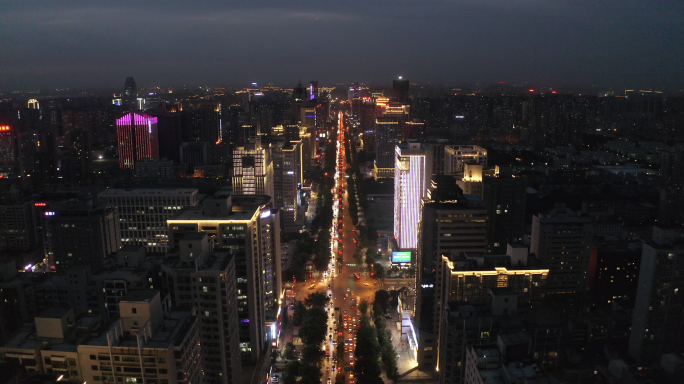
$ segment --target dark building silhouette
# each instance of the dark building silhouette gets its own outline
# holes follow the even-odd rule
[[[393,80],[393,94],[392,101],[403,103],[409,103],[409,80],[400,79],[396,80]]]
[[[124,92],[123,99],[124,105],[131,108],[136,109],[137,101],[137,86],[135,81],[133,77],[127,77],[124,86]]]

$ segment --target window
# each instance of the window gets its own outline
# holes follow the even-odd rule
[[[91,368],[93,371],[98,371],[99,369],[97,365],[92,365]]]
[[[96,355],[90,355],[90,360],[97,360],[97,359]]]
[[[137,309],[136,308],[132,308],[132,312],[133,314],[137,314]]]
[[[167,369],[159,369],[159,374],[165,374],[169,373],[167,371]]]

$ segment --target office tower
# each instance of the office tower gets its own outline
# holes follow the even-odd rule
[[[405,139],[405,133],[406,123],[409,117],[409,106],[395,103],[383,104],[379,99],[375,102],[381,107],[375,124],[376,158],[375,164],[376,178],[381,177],[391,177],[392,171],[394,164],[394,147]]]
[[[55,267],[58,272],[66,270],[74,265],[90,265],[93,271],[98,271],[104,263],[104,259],[121,249],[121,240],[119,228],[119,214],[117,208],[107,207],[94,207],[92,202],[69,201],[61,204],[56,204],[54,211],[46,212],[48,224],[53,245]]]
[[[234,193],[238,195],[264,195],[273,196],[273,165],[267,149],[263,148],[259,137],[252,137],[243,146],[233,149],[232,159],[233,163],[233,172],[232,183]]]
[[[305,171],[315,165],[316,155],[316,143],[315,130],[311,129],[304,128],[300,128],[299,137],[302,143],[302,169]]]
[[[301,141],[291,141],[282,149],[282,191],[283,201],[282,210],[283,222],[285,225],[294,224],[298,218],[298,206],[300,202],[300,197],[299,193],[301,188],[303,172],[302,167],[302,145]]]
[[[288,124],[283,127],[283,133],[285,137],[286,140],[291,141],[296,141],[300,139],[300,126],[298,125],[292,124]]]
[[[160,160],[144,159],[135,163],[135,173],[137,178],[148,178],[169,179],[173,178],[175,174],[173,160]]]
[[[166,113],[156,114],[159,144],[159,157],[172,160],[176,164],[180,164],[180,155],[179,148],[181,144],[181,114],[176,112],[164,112]]]
[[[661,176],[663,180],[671,184],[680,185],[684,184],[684,144],[677,144],[662,152],[661,169]]]
[[[393,101],[401,103],[410,103],[409,96],[409,80],[405,80],[401,78],[393,80]]]
[[[242,382],[241,363],[239,345],[239,332],[237,295],[245,296],[243,292],[237,292],[236,285],[235,256],[227,252],[213,252],[213,241],[207,233],[188,233],[180,239],[179,249],[168,255],[161,267],[162,279],[165,290],[170,296],[174,308],[190,309],[195,308],[201,320],[202,326],[199,330],[202,347],[202,366],[206,376],[205,382],[229,384]],[[197,292],[194,296],[191,292]]]
[[[682,300],[684,289],[684,243],[677,238],[674,230],[654,226],[652,241],[643,243],[642,255],[635,303],[632,319],[632,325],[628,350],[630,355],[639,362],[640,366],[646,366],[650,364],[660,362],[662,355],[668,353],[681,354],[684,350],[684,323],[682,319],[684,308]]]
[[[306,90],[303,86],[300,81],[297,86],[293,89],[293,94],[292,96],[295,101],[303,101],[307,99]]]
[[[317,118],[316,109],[311,107],[302,107],[300,111],[300,126],[307,128],[316,128],[316,122]]]
[[[15,129],[9,125],[0,125],[0,174],[6,176],[15,175],[17,170],[17,146]]]
[[[548,214],[538,214],[533,216],[530,252],[550,271],[547,284],[549,296],[572,295],[586,292],[587,288],[591,246],[593,231],[591,220],[580,216],[562,204],[556,204],[555,208]]]
[[[396,145],[396,157],[394,183],[395,196],[394,213],[394,235],[400,249],[415,249],[417,245],[418,226],[419,220],[421,200],[426,194],[432,175],[432,166],[431,152],[419,143],[409,142]]]
[[[505,250],[506,244],[521,242],[525,233],[525,218],[527,187],[525,178],[513,175],[510,169],[497,166],[493,175],[485,176],[482,180],[483,189],[482,196],[488,215],[488,253],[500,254]],[[469,170],[480,165],[465,165],[464,181],[471,177]]]
[[[356,98],[370,97],[371,95],[369,88],[367,87],[358,86],[357,84],[353,84],[349,89],[348,94],[348,100],[352,100]]]
[[[124,85],[123,102],[125,106],[130,107],[136,109],[137,103],[137,86],[135,81],[133,77],[127,77]]]
[[[280,209],[283,205],[283,149],[287,144],[283,136],[277,137],[273,136],[270,137],[269,152],[273,167],[273,191],[274,195],[273,202],[274,207]]]
[[[198,103],[193,109],[186,109],[179,112],[180,116],[180,142],[201,142],[216,143],[221,139],[220,132],[221,127],[220,114],[221,104],[213,102]]]
[[[318,81],[310,81],[309,90],[309,100],[313,100],[319,97],[319,88]]]
[[[142,376],[153,375],[160,381],[173,382],[204,383],[199,332],[199,316],[193,316],[190,311],[182,310],[165,311],[159,290],[136,290],[128,293],[120,302],[121,317],[109,324],[106,330],[77,345],[78,356],[83,382],[92,382],[117,383],[124,380],[145,382],[150,380]]]
[[[487,165],[487,151],[485,148],[475,145],[466,146],[462,145],[450,145],[445,147],[445,166],[444,173],[447,174],[453,175],[458,179],[463,178],[464,164],[480,164],[485,168]]]
[[[119,166],[123,169],[133,169],[136,161],[147,159],[155,159],[159,158],[159,150],[157,132],[157,118],[142,113],[130,112],[116,120],[119,158]]]
[[[277,340],[279,313],[282,291],[280,248],[280,223],[278,210],[272,209],[271,197],[262,195],[234,195],[226,197],[215,197],[205,199],[202,207],[189,207],[184,209],[175,218],[167,220],[171,244],[178,250],[181,245],[181,240],[187,233],[202,232],[207,233],[214,242],[214,250],[219,251],[232,250],[235,259],[238,296],[237,313],[239,322],[240,348],[243,361],[256,362],[269,342]]]
[[[207,165],[209,162],[209,142],[183,142],[180,147],[180,164],[185,165],[192,167],[199,165]]]
[[[7,194],[9,198],[0,198],[0,250],[4,253],[15,251],[29,251],[40,247],[40,240],[38,230],[38,220],[33,200],[22,198],[22,192],[13,187]]]
[[[0,263],[0,342],[4,342],[10,338],[14,332],[20,329],[26,324],[32,323],[36,314],[34,282],[29,279],[18,277],[17,270],[24,267],[19,265],[16,260],[2,260]]]
[[[442,256],[452,251],[465,252],[486,252],[486,227],[487,215],[481,200],[471,195],[464,195],[451,175],[433,175],[426,197],[420,201],[421,212],[419,226],[416,268],[416,313],[415,320],[418,333],[418,357],[420,366],[435,366],[437,353],[425,353],[423,347],[428,345],[435,350],[441,310],[444,279],[439,275],[442,268]]]
[[[642,254],[642,250],[634,247],[634,243],[626,243],[606,240],[602,243],[592,245],[589,284],[592,296],[592,303],[594,307],[604,310],[608,313],[619,309],[632,310],[634,307],[639,280],[639,273]]]
[[[118,209],[118,223],[122,245],[143,245],[148,253],[163,253],[169,251],[169,244],[166,220],[174,217],[183,207],[199,205],[199,190],[192,188],[150,188],[148,189],[108,189],[98,194],[98,198],[101,204]]]
[[[464,173],[463,178],[459,179],[456,181],[459,186],[465,194],[471,194],[477,196],[481,199],[483,199],[483,189],[484,189],[482,165],[476,164],[465,164],[464,169]]]

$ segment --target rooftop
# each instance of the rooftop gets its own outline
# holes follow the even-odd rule
[[[48,308],[41,312],[39,316],[36,317],[43,318],[51,318],[60,319],[64,317],[71,309],[69,308]]]
[[[132,290],[127,292],[126,296],[121,299],[122,302],[129,302],[148,301],[152,300],[155,296],[159,294],[159,290],[149,289],[141,289],[139,290]]]
[[[183,339],[194,319],[190,311],[171,311],[165,318],[162,326],[153,331],[152,337],[147,339],[143,344],[143,348],[153,348],[168,349],[174,346],[180,345]],[[88,340],[81,345],[89,346],[106,347],[108,344],[107,335],[111,333],[116,333],[115,329],[121,328],[120,321],[111,322],[106,332],[102,332],[98,335]],[[138,346],[136,336],[124,336],[115,341],[112,345],[114,347],[137,348]]]
[[[256,212],[252,211],[233,212],[229,215],[220,217],[216,216],[205,216],[203,207],[186,207],[173,218],[167,220],[167,222],[180,221],[200,221],[204,220],[213,221],[237,221],[239,220],[250,221]]]
[[[195,188],[142,188],[140,189],[107,189],[99,194],[98,196],[116,195],[136,195],[140,194],[161,195],[191,194],[199,191]]]

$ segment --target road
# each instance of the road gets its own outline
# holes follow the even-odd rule
[[[328,308],[328,327],[329,331],[324,349],[330,352],[330,357],[325,359],[322,369],[322,382],[327,383],[329,378],[334,383],[336,374],[333,370],[344,371],[344,367],[333,362],[333,353],[337,353],[333,340],[337,341],[337,329],[334,323],[339,320],[339,315],[347,311],[348,316],[347,320],[348,326],[344,333],[345,340],[353,340],[354,322],[358,325],[359,319],[356,308],[352,308],[352,297],[358,303],[364,299],[371,303],[378,288],[376,281],[366,277],[362,272],[360,281],[355,281],[353,273],[361,271],[358,266],[347,266],[356,262],[353,257],[356,247],[353,223],[348,211],[348,194],[355,192],[347,190],[345,175],[347,166],[343,141],[345,140],[345,119],[342,115],[338,120],[338,137],[337,180],[332,199],[338,199],[338,203],[334,205],[333,234],[331,247],[334,257],[327,275],[310,279],[306,282],[297,282],[295,286],[295,300],[304,300],[310,293],[323,292],[332,296],[332,304]],[[349,345],[347,356],[348,365],[350,354],[353,361],[353,345]],[[350,373],[346,373],[346,382],[350,383]],[[341,356],[336,356],[341,363]]]

